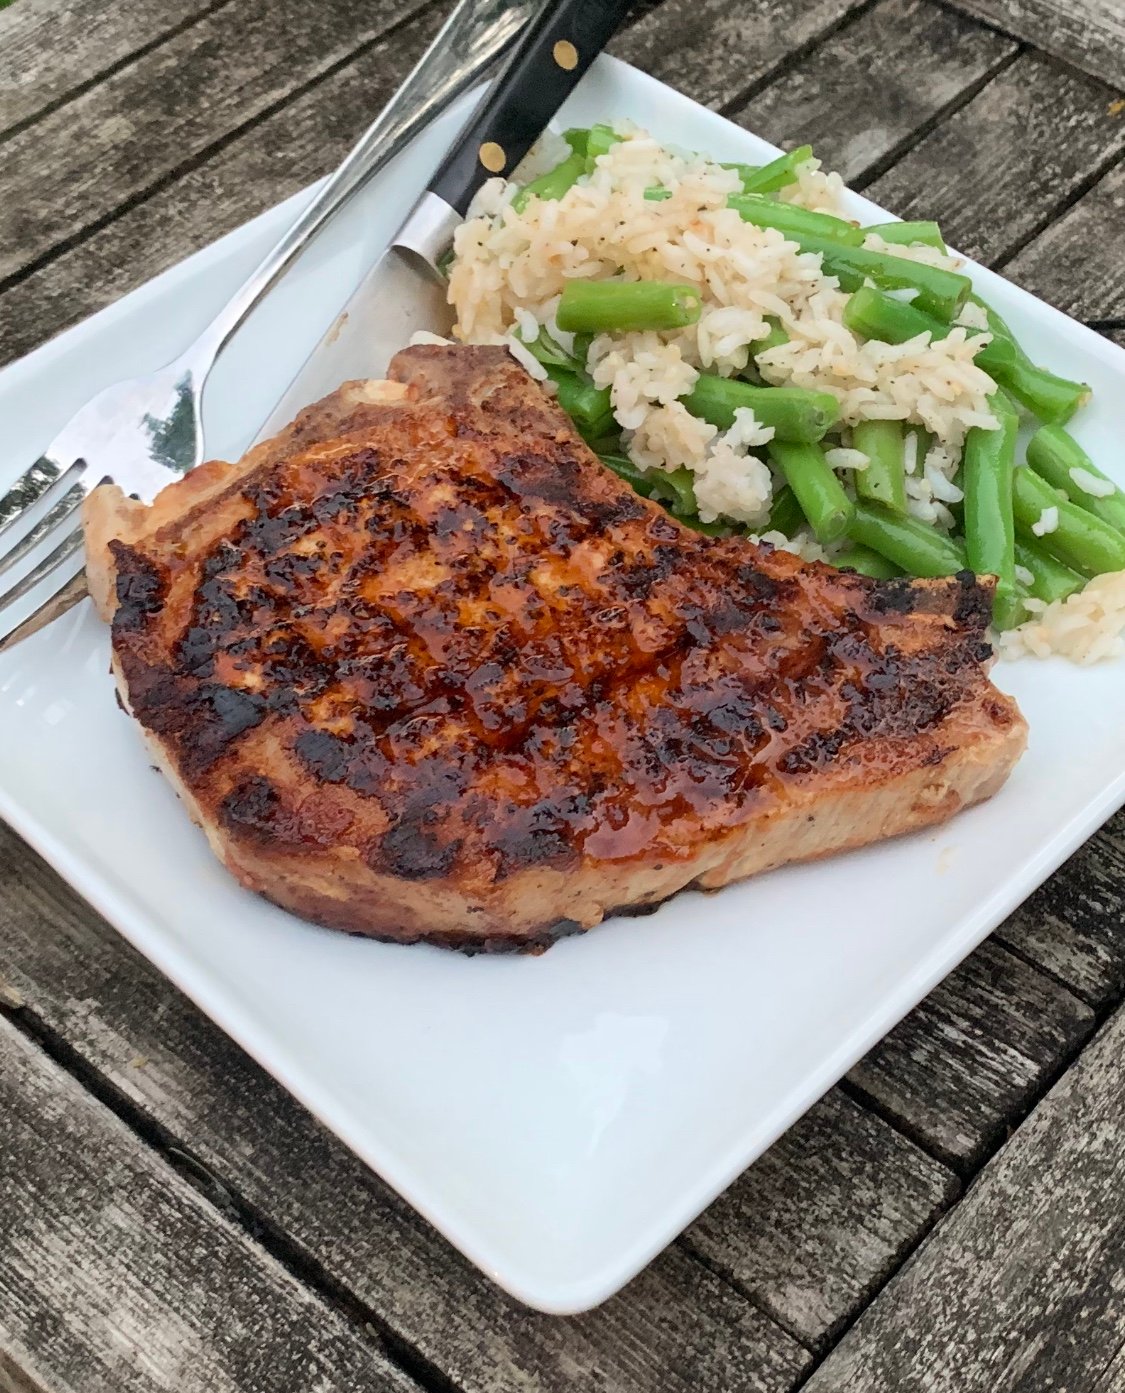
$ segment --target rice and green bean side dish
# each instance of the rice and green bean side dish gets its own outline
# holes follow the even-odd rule
[[[607,466],[691,527],[713,535],[741,535],[874,576],[941,576],[964,570],[998,576],[993,622],[1005,655],[1057,653],[1087,663],[1125,651],[1125,496],[1092,462],[1065,428],[1090,391],[1035,364],[1034,345],[1020,345],[997,313],[976,296],[933,222],[895,222],[860,228],[845,215],[843,184],[803,147],[760,167],[724,163],[661,144],[636,127],[623,124],[547,134],[512,181],[490,180],[458,231],[448,274],[458,340],[505,344],[560,403]]]

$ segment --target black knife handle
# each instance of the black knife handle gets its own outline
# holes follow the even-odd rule
[[[486,180],[497,175],[509,176],[621,23],[632,0],[558,0],[528,26],[497,79],[431,181],[428,189],[464,216],[474,195]]]

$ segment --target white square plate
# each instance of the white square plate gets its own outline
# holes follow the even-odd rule
[[[592,1306],[616,1291],[886,1032],[1125,799],[1125,661],[1084,672],[1056,662],[1001,666],[996,679],[1019,699],[1031,725],[1031,748],[1000,796],[933,833],[761,877],[712,897],[684,893],[649,919],[623,920],[560,943],[542,958],[481,958],[362,941],[311,927],[241,890],[221,868],[147,760],[137,733],[113,702],[106,633],[85,606],[0,660],[0,812],[103,914],[262,1064],[499,1284],[530,1305],[563,1314]],[[194,334],[295,211],[296,198],[251,223],[0,373],[5,474],[16,474],[92,390],[115,378],[160,365]],[[424,182],[465,111],[462,104],[351,205],[253,319],[217,372],[207,400],[210,451],[229,456],[243,446]],[[1042,361],[1096,388],[1077,434],[1102,466],[1114,469],[1125,432],[1125,353],[985,270],[972,276]],[[619,61],[600,59],[563,112],[568,124],[628,116],[663,138],[728,159],[764,161],[774,149]],[[873,222],[881,210],[856,197],[855,214]]]

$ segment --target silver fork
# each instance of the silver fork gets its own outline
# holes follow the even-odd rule
[[[156,373],[111,385],[86,403],[0,501],[0,578],[28,566],[0,595],[0,653],[60,615],[86,593],[79,554],[83,545],[79,510],[88,493],[109,480],[147,503],[167,484],[205,458],[201,406],[204,383],[219,352],[256,303],[339,207],[378,169],[476,80],[513,40],[524,22],[543,9],[548,0],[462,0],[397,92],[321,190],[201,334],[183,353]],[[17,618],[29,597],[40,600],[31,614]]]

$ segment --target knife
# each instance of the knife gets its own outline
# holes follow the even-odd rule
[[[279,431],[304,407],[333,391],[346,380],[382,376],[395,352],[407,346],[413,333],[423,330],[447,336],[454,320],[438,265],[477,191],[491,176],[510,175],[622,21],[632,0],[557,0],[530,22],[499,74],[378,262],[373,266],[302,367],[257,436],[259,441]]]

